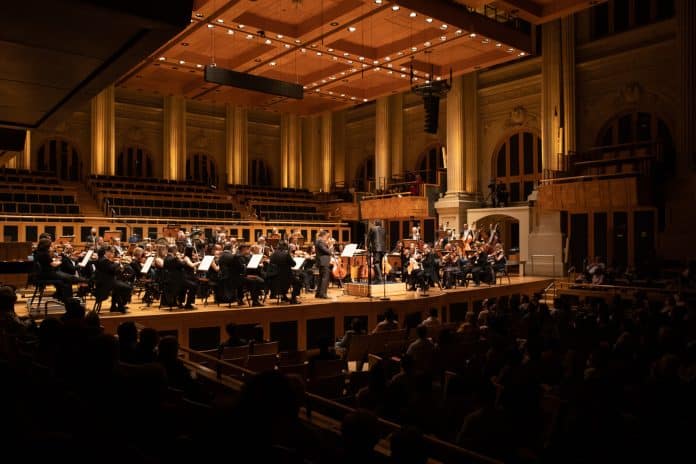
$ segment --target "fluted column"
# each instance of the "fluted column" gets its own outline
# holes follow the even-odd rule
[[[390,113],[389,117],[390,121],[391,151],[391,176],[398,174],[404,175],[404,132],[403,127],[404,123],[403,118],[403,93],[399,93],[390,97]]]
[[[385,188],[390,178],[391,159],[390,152],[391,148],[390,131],[390,113],[389,109],[390,105],[389,96],[378,98],[376,102],[375,133],[375,174],[376,188],[379,190]]]
[[[298,188],[302,185],[301,144],[301,122],[296,114],[283,114],[281,121],[281,133],[283,138],[282,155],[284,158],[281,168],[281,176],[283,184],[282,186],[288,188]]]
[[[693,169],[696,165],[696,144],[695,140],[696,124],[696,92],[694,88],[696,84],[695,73],[696,60],[694,55],[696,51],[696,3],[692,0],[676,0],[677,42],[680,66],[679,73],[679,80],[681,85],[679,115],[678,120],[680,124],[678,140],[678,152],[677,171],[683,175],[687,175],[689,168]]]
[[[170,180],[184,180],[185,176],[186,144],[186,102],[184,98],[179,96],[169,96],[164,98],[163,163],[163,178]]]
[[[346,169],[346,111],[344,110],[333,113],[333,129],[334,175],[334,182],[342,184],[345,186],[347,182]]]
[[[91,104],[91,155],[90,174],[115,175],[115,91],[114,86],[109,86],[92,99]]]
[[[31,170],[31,157],[32,147],[31,143],[32,135],[30,130],[26,131],[24,150],[17,155],[17,168]]]
[[[228,183],[233,184],[248,184],[248,131],[247,110],[243,107],[227,104],[226,107],[226,141],[225,145],[226,159],[226,167]]]
[[[576,151],[576,121],[575,76],[575,15],[565,16],[561,21],[562,45],[562,76],[563,98],[563,121],[564,155]]]
[[[302,119],[302,187],[312,191],[318,191],[321,187],[320,167],[321,159],[321,116],[313,116]]]
[[[323,192],[330,192],[334,180],[333,159],[333,120],[331,111],[326,111],[321,114],[321,161],[320,166],[321,188]]]
[[[479,191],[478,178],[478,150],[477,146],[478,138],[478,120],[477,73],[472,73],[462,76],[462,97],[463,106],[460,110],[463,114],[463,140],[464,170],[465,180],[464,184],[465,190],[468,194],[474,194]]]
[[[555,20],[542,25],[542,94],[541,117],[542,147],[542,168],[556,170],[558,168],[556,155],[563,152],[560,134],[560,121],[563,116],[561,101],[562,96],[561,81],[562,76],[561,65],[561,20]]]
[[[463,122],[464,115],[463,110],[464,106],[463,95],[464,88],[462,75],[453,78],[451,89],[447,95],[446,106],[447,141],[446,145],[447,175],[447,192],[448,196],[464,191],[465,186],[464,179],[464,131]]]

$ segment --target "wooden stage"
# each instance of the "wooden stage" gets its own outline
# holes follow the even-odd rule
[[[152,327],[165,334],[176,335],[182,345],[197,349],[213,348],[226,337],[224,328],[227,323],[234,322],[244,331],[257,324],[263,325],[265,337],[280,341],[282,350],[315,348],[320,338],[327,337],[333,340],[344,333],[346,327],[354,317],[361,318],[370,331],[378,323],[378,316],[390,307],[398,316],[399,321],[403,321],[410,313],[423,313],[431,308],[438,308],[443,322],[462,321],[467,311],[478,307],[484,299],[510,295],[532,294],[543,291],[554,279],[526,276],[522,277],[512,276],[510,284],[472,286],[445,290],[431,288],[426,295],[418,291],[407,292],[403,283],[387,283],[389,300],[380,300],[385,292],[382,284],[371,285],[370,296],[355,296],[344,294],[344,290],[337,287],[329,288],[330,300],[315,299],[312,293],[299,295],[302,304],[292,305],[267,299],[263,307],[233,306],[209,304],[205,306],[197,299],[196,310],[160,309],[157,303],[148,308],[134,295],[127,314],[109,313],[110,302],[105,300],[100,317],[106,332],[115,333],[118,325],[125,321],[132,321],[144,327]],[[26,313],[26,306],[18,302],[17,307],[18,314]],[[94,302],[90,297],[87,302],[87,309],[91,309]]]

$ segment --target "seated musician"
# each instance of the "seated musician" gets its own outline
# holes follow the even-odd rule
[[[169,245],[167,248],[167,255],[163,261],[163,268],[164,276],[163,281],[164,285],[162,297],[162,304],[171,307],[175,306],[182,307],[181,298],[186,291],[184,271],[184,263],[177,255],[177,245]]]
[[[39,273],[37,277],[42,280],[51,280],[59,282],[56,287],[57,293],[57,297],[62,301],[67,302],[72,296],[72,284],[78,281],[77,276],[64,272],[60,269],[62,261],[55,255],[51,240],[47,238],[44,238],[39,240],[36,250],[34,254],[34,259],[39,267]]]
[[[236,295],[238,304],[243,306],[244,302],[243,297],[245,289],[249,291],[252,299],[252,306],[263,306],[260,301],[261,291],[265,282],[260,276],[248,272],[246,267],[251,257],[251,249],[249,244],[239,244],[237,254],[233,256],[235,258],[232,270],[232,279],[236,286],[237,293]]]
[[[437,283],[439,286],[439,263],[436,254],[432,252],[432,249],[428,243],[423,246],[423,256],[422,260],[423,268],[423,274],[425,281],[425,285],[428,287],[435,285]]]
[[[504,272],[506,264],[506,259],[502,243],[497,243],[494,247],[493,253],[492,253],[491,257],[493,260],[492,265],[493,263],[493,268],[495,272]]]
[[[484,246],[477,246],[476,251],[472,257],[472,268],[471,272],[475,283],[475,286],[479,286],[482,279],[490,279],[490,266],[488,262],[488,255]]]
[[[109,246],[98,249],[98,259],[95,273],[96,291],[107,297],[111,292],[112,301],[111,312],[127,312],[127,304],[131,298],[132,287],[127,283],[117,279],[117,275],[121,272],[121,265],[119,260],[115,256],[113,248]]]
[[[186,300],[184,305],[184,309],[195,309],[193,304],[198,291],[199,284],[196,276],[196,272],[199,262],[195,260],[193,255],[195,250],[193,246],[187,246],[184,250],[182,261],[183,265],[183,274],[184,276],[182,293],[186,294]],[[182,300],[184,295],[179,295]]]
[[[302,285],[302,281],[297,272],[292,269],[295,265],[295,261],[290,254],[288,248],[288,244],[284,241],[280,241],[275,251],[271,254],[270,263],[275,269],[276,273],[274,283],[274,287],[276,294],[281,294],[281,301],[288,301],[286,294],[288,289],[292,287],[291,297],[289,301],[290,304],[299,304],[298,298]]]
[[[407,269],[407,275],[406,279],[408,286],[407,291],[415,291],[417,288],[426,289],[426,279],[422,262],[423,258],[420,251],[416,250],[413,255],[412,254],[408,260]]]
[[[441,263],[443,270],[443,287],[448,289],[453,287],[457,278],[461,273],[458,253],[456,247],[453,247],[451,243],[448,243],[444,248],[442,256]]]

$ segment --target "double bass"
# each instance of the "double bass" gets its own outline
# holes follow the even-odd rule
[[[346,278],[348,271],[341,258],[334,255],[331,256],[330,262],[332,266],[332,276],[337,279],[341,281]]]

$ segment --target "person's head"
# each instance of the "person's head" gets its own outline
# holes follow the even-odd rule
[[[381,227],[382,225],[382,221],[378,219],[374,221],[374,225],[377,227]]]
[[[351,321],[350,327],[354,332],[359,333],[362,331],[362,323],[360,319],[358,318],[353,318]]]
[[[97,229],[95,228],[91,228],[90,233],[91,236],[96,236],[97,234]]]
[[[276,249],[280,251],[284,251],[288,250],[288,243],[284,240],[280,240],[277,245]]]
[[[241,244],[238,246],[238,250],[241,255],[249,255],[251,252],[251,248],[249,244]]]
[[[422,433],[411,427],[406,427],[393,433],[390,440],[391,461],[400,464],[425,464],[428,460],[425,442]]]
[[[432,318],[435,319],[438,317],[438,309],[434,307],[430,308],[428,315]]]
[[[156,329],[148,327],[142,329],[139,335],[139,341],[141,345],[150,349],[153,350],[157,347],[159,340],[159,335]]]
[[[384,319],[388,321],[393,322],[396,320],[396,315],[392,309],[390,308],[386,310],[384,314]]]
[[[138,334],[137,329],[134,322],[128,321],[120,324],[117,329],[118,338],[120,346],[128,345],[132,345],[136,343]]]
[[[468,224],[466,223],[463,224],[463,229],[468,229]]]
[[[236,332],[237,326],[234,322],[229,322],[225,327],[226,332],[229,337],[233,337],[236,336],[237,330]]]
[[[14,287],[9,286],[0,286],[0,312],[14,312],[14,306],[17,300],[17,298]]]
[[[178,249],[176,245],[169,245],[167,248],[167,250],[168,254],[173,255],[174,255],[177,253]]]
[[[63,316],[63,321],[72,320],[80,320],[84,319],[85,315],[85,309],[82,302],[79,298],[71,298],[66,301],[65,306],[65,312]]]
[[[427,338],[428,334],[428,330],[427,326],[421,324],[416,327],[416,333],[418,338],[423,340]]]
[[[164,336],[160,341],[158,347],[158,359],[163,362],[172,362],[178,360],[178,350],[179,346],[177,338],[173,336]]]
[[[37,247],[37,251],[45,252],[46,251],[50,250],[52,243],[50,239],[46,238],[41,238],[38,242]]]
[[[370,462],[369,456],[372,454],[373,450],[379,439],[378,422],[376,416],[370,412],[362,410],[358,410],[344,416],[341,426],[341,432],[344,444],[345,453],[352,456],[367,458]]]

